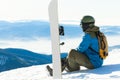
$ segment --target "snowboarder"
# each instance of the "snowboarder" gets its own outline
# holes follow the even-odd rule
[[[62,72],[65,69],[67,69],[68,72],[76,71],[80,70],[80,66],[83,66],[89,69],[93,69],[101,67],[103,63],[103,59],[99,56],[99,45],[98,40],[96,36],[96,32],[100,31],[99,30],[99,27],[95,26],[95,19],[91,16],[87,15],[83,17],[81,21],[80,26],[81,26],[83,31],[85,34],[82,41],[79,46],[75,49],[72,49],[69,53],[69,55],[65,58],[61,60],[62,68]],[[51,68],[47,66],[50,71],[51,71],[50,73],[52,73],[52,68],[51,70]]]

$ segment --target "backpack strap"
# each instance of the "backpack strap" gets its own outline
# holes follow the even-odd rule
[[[102,32],[98,31],[97,33],[96,31],[96,35],[98,39],[99,47],[99,53],[101,58],[104,59],[105,59],[108,54],[106,51],[107,47],[106,49],[107,45],[106,44],[106,39],[104,38],[106,38],[104,34]]]
[[[99,48],[104,50],[106,47],[105,43],[102,36],[103,36],[103,32],[102,34],[99,30],[97,33],[96,31],[96,35],[98,39],[99,47]],[[104,45],[104,46],[103,47],[103,45]]]

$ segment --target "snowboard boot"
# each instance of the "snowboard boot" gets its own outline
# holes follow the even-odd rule
[[[65,56],[65,58],[61,58],[61,69],[62,73],[64,70],[68,72],[76,71],[80,70],[80,67],[72,68],[69,66],[68,60]],[[46,67],[51,77],[52,75],[53,77],[53,70],[48,64]]]
[[[61,68],[62,72],[63,72],[68,64],[68,61],[66,57],[65,58],[61,58]],[[46,67],[51,77],[52,75],[53,77],[53,70],[48,64]]]
[[[46,67],[51,77],[52,75],[53,77],[53,70],[48,64]]]
[[[61,67],[62,65],[61,69],[62,67],[62,73],[65,69],[67,65],[68,67],[68,60],[65,56],[65,58],[61,58]]]

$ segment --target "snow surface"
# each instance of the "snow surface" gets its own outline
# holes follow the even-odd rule
[[[79,71],[68,73],[65,70],[62,74],[62,78],[65,80],[71,79],[86,80],[120,80],[120,37],[120,27],[113,27],[115,26],[110,27],[106,26],[108,27],[102,27],[102,29],[107,35],[109,47],[109,56],[105,60],[103,66],[100,68],[95,69],[91,70],[85,69],[87,68],[82,67],[80,71]],[[20,68],[7,71],[1,72],[0,73],[0,80],[51,80],[54,78],[50,76],[49,75],[46,69],[46,65],[50,65],[52,68],[52,64],[47,64],[45,65],[40,65],[28,67]],[[50,54],[51,50],[51,44],[50,40],[46,39],[37,39],[37,41],[10,41],[0,40],[1,45],[0,46],[1,47],[3,48],[7,46],[8,47],[21,47],[25,49],[30,49],[32,51],[36,50],[35,51],[39,52],[39,51],[45,54]],[[76,48],[78,45],[80,41],[81,43],[81,37],[74,37],[74,35],[80,34],[75,31],[78,28],[74,28],[76,29],[72,31],[68,28],[64,28],[66,29],[64,30],[69,32],[64,32],[68,35],[72,35],[74,31],[77,33],[72,36],[72,38],[67,38],[70,36],[65,36],[64,40],[62,39],[65,43],[65,45],[61,47],[61,52],[66,51],[64,52],[68,52],[71,50],[69,49]],[[17,32],[18,27],[14,30],[15,29],[11,29],[9,30],[13,30]],[[22,37],[26,37],[24,33]],[[4,57],[0,57],[1,61],[3,58]],[[49,35],[48,33],[46,37],[50,36]],[[31,28],[31,31],[33,31],[33,28]],[[43,33],[43,36],[45,36],[45,33]],[[44,30],[44,27],[43,29],[39,28],[42,30]],[[1,32],[6,32],[4,31],[2,30]],[[4,64],[5,63],[0,63],[0,64]],[[6,36],[8,36],[7,33],[6,34]],[[30,38],[27,39],[31,39],[31,36]],[[35,34],[38,35],[38,33]],[[2,36],[5,37],[5,35]],[[72,43],[73,41],[74,43],[74,44]],[[6,31],[9,32],[11,31]],[[34,34],[33,37],[35,36]],[[74,29],[73,27],[72,29]],[[24,30],[23,28],[22,30]],[[7,59],[6,57],[5,59]],[[46,31],[46,28],[45,29]],[[29,45],[26,45],[27,44]],[[33,46],[30,46],[31,45]]]
[[[62,73],[62,77],[64,80],[67,79],[72,79],[87,80],[117,80],[117,79],[119,80],[120,78],[120,55],[119,51],[120,53],[120,49],[112,49],[109,53],[109,55],[105,61],[104,62],[103,67],[92,70],[87,70],[86,68],[82,67],[80,71],[79,71],[68,73],[65,71]],[[1,72],[0,75],[0,80],[45,80],[43,79],[47,80],[51,80],[54,78],[50,76],[49,75],[46,69],[46,65],[36,65],[38,66],[33,66],[24,68],[20,68],[8,71]],[[48,64],[51,66],[52,68],[52,64]]]

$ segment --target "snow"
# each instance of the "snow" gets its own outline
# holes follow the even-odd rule
[[[109,57],[108,55],[107,59],[105,59],[103,66],[103,67],[91,70],[85,69],[87,68],[82,67],[80,71],[71,72],[69,73],[65,71],[62,73],[62,77],[64,80],[67,79],[72,79],[87,80],[115,80],[120,79],[120,57],[119,59],[120,55],[120,49],[114,49],[109,52]],[[49,75],[46,69],[46,65],[50,65],[52,68],[52,64],[48,64],[44,65],[40,65],[28,67],[15,69],[14,70],[6,71],[0,73],[0,80],[42,80],[40,79],[45,80],[50,80],[54,79],[50,76]]]
[[[104,61],[104,63],[102,67],[95,69],[91,70],[85,69],[87,68],[82,67],[80,71],[70,72],[69,73],[65,71],[62,74],[62,79],[65,80],[77,79],[80,80],[120,80],[120,37],[119,39],[120,32],[119,35],[110,35],[113,33],[109,33],[107,37],[109,46],[109,56]],[[50,65],[52,68],[52,64],[46,64],[44,65],[39,65],[27,67],[20,68],[7,71],[1,72],[0,73],[0,80],[53,80],[53,77],[49,76],[49,75],[46,69],[46,65]],[[46,39],[38,39],[35,41],[4,41],[0,41],[1,45],[0,47],[4,48],[5,47],[21,47],[25,49],[31,49],[29,50],[34,51],[41,52],[45,54],[50,54],[51,50],[51,41]],[[81,43],[81,38],[75,38],[73,39],[64,37],[66,38],[61,40],[65,42],[65,45],[61,47],[61,52],[66,51],[64,52],[69,52],[70,50],[71,49],[76,48],[78,45],[80,41]],[[109,30],[116,31],[118,33],[120,29],[116,30],[115,30],[116,28],[117,27],[113,27]],[[3,56],[1,56],[0,59],[3,60],[3,57],[5,61],[6,60],[8,59]],[[105,28],[104,26],[105,30],[104,31],[109,29],[106,26]],[[1,64],[5,64],[3,61]],[[74,43],[74,44],[72,43],[73,41]],[[9,45],[6,44],[8,43]],[[27,44],[29,45],[26,45]],[[30,46],[31,45],[33,46]]]

